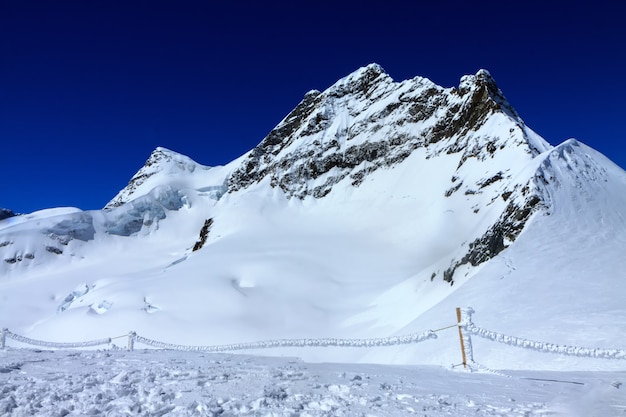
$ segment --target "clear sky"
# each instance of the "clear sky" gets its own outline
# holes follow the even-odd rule
[[[456,86],[461,76],[486,67],[528,126],[555,145],[572,136],[604,153],[622,168],[626,167],[626,146],[622,129],[626,106],[626,26],[617,2],[498,2],[462,1],[303,2],[255,1],[54,1],[0,0],[0,206],[24,213],[50,207],[73,206],[90,210],[103,207],[128,181],[157,146],[168,147],[206,165],[223,165],[254,147],[311,89],[323,90],[342,77],[368,63],[377,62],[397,81],[420,75],[446,87]]]

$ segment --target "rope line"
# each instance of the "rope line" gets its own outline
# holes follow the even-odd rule
[[[50,342],[33,339],[22,336],[14,333],[4,328],[3,332],[6,337],[10,338],[16,341],[27,344],[36,346],[56,348],[71,348],[90,347],[102,345],[107,345],[111,343],[111,338],[81,342],[68,343],[60,342]]]
[[[437,335],[432,331],[384,338],[362,339],[344,339],[332,338],[310,339],[282,339],[234,344],[203,346],[188,346],[163,342],[143,337],[134,332],[124,335],[103,339],[83,342],[69,343],[50,342],[33,339],[13,333],[3,328],[2,335],[22,343],[38,346],[54,348],[74,348],[89,347],[110,344],[112,340],[129,337],[129,350],[133,347],[135,342],[162,349],[211,352],[225,352],[229,351],[261,349],[284,347],[364,347],[389,346],[418,343],[431,339],[436,339]]]
[[[626,350],[622,349],[607,349],[580,347],[540,342],[502,334],[478,327],[470,321],[465,326],[466,330],[471,334],[493,341],[507,345],[550,353],[581,357],[626,360]]]
[[[338,339],[334,338],[316,339],[282,339],[257,342],[235,344],[204,346],[190,346],[180,345],[162,342],[150,339],[137,335],[132,335],[132,341],[161,349],[193,351],[218,352],[286,347],[363,347],[388,346],[417,343],[427,340],[437,338],[436,334],[430,330],[419,334],[412,334],[405,336],[401,336],[385,338],[367,339]]]
[[[5,328],[0,329],[0,350],[6,346],[5,339],[9,338],[25,344],[59,349],[91,347],[111,344],[112,340],[128,337],[128,349],[133,350],[135,342],[149,346],[162,349],[185,351],[220,352],[291,347],[351,347],[366,348],[370,347],[412,344],[438,338],[437,333],[448,329],[457,328],[464,330],[461,336],[463,353],[469,367],[474,369],[506,376],[488,368],[474,361],[471,335],[511,346],[545,352],[579,357],[622,360],[626,359],[626,349],[606,349],[579,347],[540,342],[502,334],[476,326],[472,321],[474,310],[469,307],[457,310],[462,312],[458,323],[425,332],[384,338],[358,339],[325,338],[313,339],[281,339],[231,344],[202,346],[189,346],[158,341],[141,336],[132,331],[127,334],[109,338],[80,342],[68,343],[60,342],[49,342],[30,338],[16,334]]]
[[[444,327],[434,330],[429,330],[434,333],[445,330],[452,328],[458,327],[460,325],[457,323],[452,325]]]

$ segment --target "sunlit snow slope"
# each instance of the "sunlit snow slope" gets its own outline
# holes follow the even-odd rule
[[[458,88],[442,88],[421,77],[396,83],[375,63],[345,77],[323,92],[313,91],[253,150],[223,167],[206,167],[167,149],[157,148],[131,182],[101,211],[55,209],[0,220],[0,325],[30,337],[58,341],[74,341],[122,335],[132,329],[147,337],[180,344],[218,344],[280,338],[349,337],[382,337],[443,327],[455,323],[455,306],[473,306],[477,323],[492,330],[541,341],[591,347],[624,348],[626,286],[623,282],[626,258],[626,173],[599,153],[573,139],[553,148],[524,124],[485,70],[463,78]],[[461,361],[455,330],[439,333],[439,339],[418,345],[359,350],[337,348],[263,351],[267,353],[298,355],[310,360],[449,364]],[[488,366],[506,368],[609,368],[624,364],[552,356],[476,341],[475,360]]]

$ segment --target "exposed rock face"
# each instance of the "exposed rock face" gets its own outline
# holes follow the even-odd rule
[[[11,210],[4,208],[0,208],[0,220],[16,216],[16,214]]]
[[[199,238],[194,245],[192,249],[194,252],[202,248],[206,242],[209,232],[210,229],[213,223],[213,218],[208,218],[210,219],[205,220],[203,227],[201,229],[200,233]]]
[[[463,76],[459,88],[444,89],[421,77],[396,84],[377,64],[372,64],[341,80],[322,93],[314,91],[307,94],[299,105],[254,149],[240,167],[233,172],[228,183],[230,191],[235,191],[267,178],[273,187],[279,187],[290,197],[321,197],[329,193],[335,184],[347,178],[357,187],[369,173],[378,169],[391,167],[403,161],[417,148],[426,148],[428,157],[444,153],[460,153],[459,169],[468,158],[486,158],[516,140],[533,156],[546,149],[546,144],[529,141],[523,134],[524,125],[502,94],[487,71],[481,70],[474,76]],[[495,113],[507,115],[517,137],[478,137],[477,133]]]
[[[480,237],[469,243],[469,248],[467,253],[458,261],[453,261],[450,267],[444,271],[443,276],[444,280],[454,284],[454,274],[457,268],[462,265],[469,264],[476,266],[496,256],[510,245],[519,235],[532,214],[538,209],[543,206],[540,198],[534,194],[527,197],[523,198],[521,203],[510,202],[503,213],[493,225]]]

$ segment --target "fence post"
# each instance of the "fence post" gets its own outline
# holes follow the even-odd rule
[[[463,334],[465,353],[467,360],[470,364],[474,363],[473,352],[473,346],[471,337],[471,333],[468,329],[468,325],[472,324],[472,315],[474,311],[471,307],[461,308],[462,316],[461,325],[465,331]]]
[[[456,313],[458,326],[458,330],[461,348],[462,354],[462,363],[465,369],[467,368],[467,360],[466,356],[465,345],[463,336],[461,320],[462,318],[461,308],[457,307],[456,309]]]
[[[8,333],[8,329],[6,328],[4,328],[0,330],[0,349],[5,349],[6,343],[6,334]]]
[[[136,332],[132,331],[128,333],[128,345],[127,350],[129,351],[133,351],[134,349],[134,344],[135,340]]]

